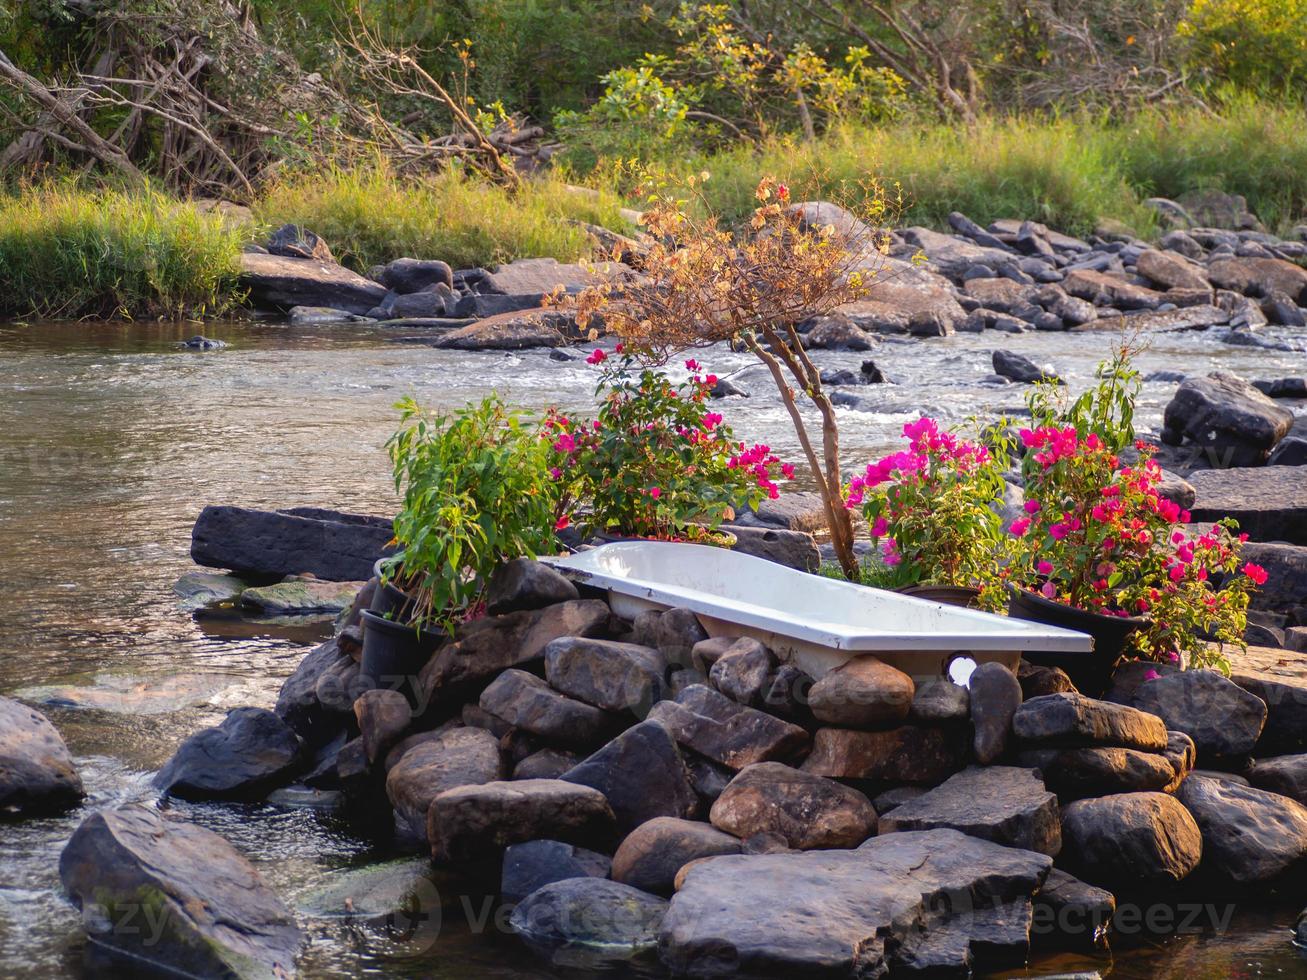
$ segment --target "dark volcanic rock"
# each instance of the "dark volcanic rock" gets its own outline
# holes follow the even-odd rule
[[[615,881],[586,877],[565,879],[545,886],[518,903],[510,918],[511,927],[527,944],[546,956],[557,966],[579,970],[587,968],[597,969],[652,955],[657,945],[659,928],[667,909],[665,900]]]
[[[483,784],[500,780],[502,769],[498,740],[487,731],[476,728],[456,728],[443,734],[434,740],[422,743],[405,753],[391,769],[386,778],[386,793],[398,817],[404,821],[415,838],[426,839],[427,817],[432,800],[442,792],[461,786]]]
[[[915,688],[911,677],[873,656],[864,655],[854,657],[816,681],[809,692],[809,705],[815,717],[820,721],[841,727],[879,729],[894,727],[906,720],[912,705]]]
[[[1198,866],[1203,854],[1203,837],[1188,810],[1175,798],[1162,793],[1142,792],[1075,801],[1064,808],[1062,826],[1065,858],[1085,880],[1106,886],[1145,887],[1170,884],[1182,880]]]
[[[588,749],[601,740],[605,733],[615,727],[613,717],[603,710],[560,693],[539,677],[521,670],[509,669],[500,674],[482,693],[479,704],[483,710],[503,719],[512,726],[564,747]]]
[[[933,784],[943,780],[964,766],[967,753],[961,738],[944,728],[908,725],[886,731],[870,732],[836,728],[821,728],[815,733],[812,752],[803,764],[803,771],[833,778],[892,780],[903,782]]]
[[[1240,530],[1259,541],[1280,541],[1298,545],[1307,545],[1307,482],[1299,466],[1261,466],[1255,467],[1205,470],[1194,473],[1190,478],[1197,494],[1192,514],[1195,521],[1214,521],[1227,516],[1239,520]]]
[[[1061,848],[1061,831],[1057,798],[1045,789],[1044,782],[1034,770],[1002,766],[984,768],[974,767],[956,774],[934,789],[893,809],[881,821],[881,833],[948,828],[1001,844],[1056,856]]]
[[[561,775],[561,779],[597,789],[607,798],[614,811],[620,828],[628,830],[658,816],[690,817],[698,810],[698,800],[690,772],[672,735],[659,722],[648,720],[632,727]]]
[[[382,268],[378,280],[381,284],[402,295],[423,291],[442,283],[452,289],[454,284],[453,271],[447,263],[439,260],[422,260],[411,258],[400,258],[391,261]]]
[[[84,796],[83,785],[62,737],[43,714],[12,699],[0,697],[0,813],[11,808],[26,813],[57,811],[74,805]]]
[[[1022,687],[1016,676],[1003,663],[989,662],[979,665],[973,672],[970,679],[970,711],[974,729],[973,748],[976,761],[983,765],[991,764],[1006,751],[1011,734],[1013,717],[1023,700]]]
[[[519,558],[499,565],[492,574],[487,589],[487,613],[494,615],[538,608],[579,598],[577,588],[572,582],[550,567],[528,558]]]
[[[247,707],[233,709],[219,726],[203,730],[186,739],[155,779],[155,785],[165,793],[191,799],[259,799],[272,789],[288,781],[301,763],[301,748],[297,736],[276,714],[265,709]]]
[[[1039,769],[1044,776],[1045,785],[1065,800],[1129,792],[1162,791],[1168,788],[1176,778],[1176,767],[1166,755],[1118,747],[1082,747],[1078,748],[1027,749],[1018,753],[1018,761],[1023,765]]]
[[[1288,433],[1294,416],[1248,383],[1232,374],[1217,371],[1203,377],[1186,379],[1164,411],[1162,439],[1176,446],[1185,441],[1214,452],[1224,466],[1251,466],[1263,463],[1273,446]]]
[[[1007,848],[947,830],[874,837],[855,851],[825,851],[717,857],[689,868],[663,922],[659,945],[662,963],[677,976],[769,976],[869,978],[902,972],[968,976],[970,970],[1023,962],[1028,951],[1031,895],[1042,885],[1052,864],[1048,856]]]
[[[739,704],[706,686],[692,685],[681,692],[676,701],[662,701],[655,705],[649,716],[665,725],[677,742],[718,762],[737,770],[752,763],[766,761],[789,761],[799,756],[809,743],[808,733],[801,728],[760,711]]]
[[[802,850],[855,847],[877,831],[877,813],[862,793],[826,778],[772,762],[752,765],[743,769],[724,790],[711,809],[711,821],[714,826],[739,838],[747,838],[762,833],[778,833],[791,849]]]
[[[1129,707],[1086,697],[1080,694],[1064,693],[1035,698],[1024,702],[1013,717],[1014,732],[1018,737],[1031,742],[1064,742],[1068,744],[1102,744],[1137,748],[1147,751],[1160,751],[1167,746],[1166,725],[1157,717]]]
[[[612,876],[614,880],[653,894],[671,895],[678,871],[689,862],[706,857],[741,853],[741,842],[738,838],[701,822],[669,817],[658,817],[643,824],[632,832],[620,845],[612,858]]]
[[[628,711],[643,718],[655,702],[664,698],[668,666],[666,658],[659,650],[635,644],[579,637],[562,637],[551,642],[545,649],[545,675],[554,688],[582,701],[613,712]]]
[[[549,840],[535,840],[509,846],[504,853],[500,894],[504,902],[519,902],[540,888],[553,882],[583,877],[605,878],[609,876],[612,863],[607,856],[575,845]]]
[[[1024,356],[1006,350],[995,350],[992,355],[992,363],[995,373],[1018,382],[1031,383],[1043,380],[1055,380],[1057,375],[1049,373]]]
[[[78,826],[59,858],[60,880],[72,901],[81,911],[84,928],[96,945],[121,954],[136,971],[145,963],[166,973],[196,977],[256,977],[293,976],[302,936],[292,914],[253,866],[223,838],[205,829],[137,804],[94,812]]]
[[[383,300],[387,291],[384,287],[329,261],[249,252],[241,254],[240,283],[248,289],[252,303],[257,307],[284,313],[295,306],[328,307],[360,315],[366,314]]]
[[[1258,760],[1249,768],[1247,775],[1249,782],[1255,787],[1293,799],[1302,804],[1307,805],[1307,754],[1297,754]]]
[[[1185,733],[1193,739],[1198,753],[1198,765],[1210,768],[1240,767],[1252,752],[1261,734],[1267,715],[1266,704],[1214,670],[1188,670],[1167,674],[1145,681],[1135,691],[1130,704],[1163,719],[1169,729]]]
[[[1239,884],[1256,884],[1276,881],[1301,870],[1307,854],[1307,807],[1288,797],[1225,780],[1193,774],[1181,784],[1176,795],[1192,815],[1202,833],[1204,866]]]

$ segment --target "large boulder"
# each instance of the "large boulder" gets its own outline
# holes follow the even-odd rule
[[[275,511],[263,511],[240,507],[211,505],[202,510],[192,530],[191,557],[197,564],[229,569],[246,575],[282,577],[307,573],[331,581],[360,581],[370,578],[375,561],[391,552],[386,549],[394,534],[391,520],[307,507]]]
[[[1115,745],[1157,752],[1167,747],[1167,728],[1159,717],[1126,706],[1098,700],[1076,693],[1059,693],[1026,700],[1013,716],[1013,732],[1020,738],[1030,743],[1050,742],[1063,744],[1098,745]]]
[[[383,285],[401,295],[415,293],[431,289],[441,283],[452,289],[454,285],[453,272],[448,264],[440,260],[423,260],[412,258],[398,258],[388,263],[382,268],[376,278]]]
[[[1208,276],[1213,284],[1223,289],[1228,289],[1247,295],[1264,297],[1276,292],[1283,293],[1300,306],[1307,305],[1307,270],[1283,259],[1250,257],[1231,257],[1213,260],[1208,266]]]
[[[438,348],[464,350],[512,350],[559,347],[577,339],[576,325],[572,314],[556,310],[523,310],[492,315],[441,334],[432,344]]]
[[[704,823],[672,817],[658,817],[639,826],[619,846],[612,859],[612,876],[615,880],[652,894],[671,895],[677,875],[684,865],[701,858],[741,853],[741,843],[738,838]]]
[[[1252,786],[1290,798],[1301,804],[1307,805],[1307,754],[1295,754],[1258,760],[1251,765],[1247,771],[1247,777]]]
[[[1165,790],[1192,767],[1192,759],[1184,770],[1178,773],[1176,764],[1164,754],[1110,746],[1023,749],[1016,757],[1022,765],[1039,769],[1043,775],[1045,785],[1064,800],[1131,792]]]
[[[1136,688],[1130,701],[1131,705],[1161,718],[1170,730],[1183,732],[1191,737],[1196,747],[1200,766],[1211,768],[1241,767],[1251,754],[1261,734],[1267,715],[1267,707],[1261,699],[1249,693],[1219,673],[1211,670],[1190,670],[1165,674],[1145,681]]]
[[[97,946],[122,956],[127,966],[139,972],[143,964],[173,975],[249,980],[293,976],[302,936],[293,915],[253,867],[232,845],[215,833],[143,806],[131,805],[94,812],[76,829],[59,858],[60,879],[73,904],[80,909],[84,928]]]
[[[1061,285],[1067,293],[1098,305],[1111,307],[1120,310],[1155,309],[1167,300],[1163,294],[1122,278],[1088,268],[1078,268],[1069,272]]]
[[[1056,856],[1061,848],[1060,816],[1056,797],[1046,790],[1039,773],[1033,770],[1003,766],[970,768],[951,777],[939,786],[896,807],[882,818],[880,828],[882,833],[948,828],[997,843]]]
[[[1075,801],[1064,808],[1062,823],[1064,856],[1083,879],[1107,887],[1147,887],[1172,884],[1185,878],[1197,867],[1203,856],[1203,836],[1189,811],[1173,797],[1159,792],[1139,792]]]
[[[1176,795],[1192,815],[1202,833],[1204,866],[1237,883],[1245,885],[1275,882],[1301,873],[1307,853],[1307,807],[1288,797],[1228,780],[1192,774],[1181,785]]]
[[[1293,422],[1293,415],[1247,382],[1230,373],[1218,371],[1203,377],[1188,378],[1181,384],[1163,414],[1163,440],[1175,445],[1185,442],[1212,452],[1221,467],[1262,465],[1274,445],[1287,434]]]
[[[662,926],[658,949],[664,965],[676,976],[711,977],[730,975],[865,978],[902,974],[968,975],[970,971],[1023,963],[1028,952],[1032,897],[1050,872],[1051,860],[1045,855],[1008,848],[948,830],[873,837],[858,849],[717,857],[687,869]]]
[[[546,606],[579,598],[577,586],[551,567],[529,558],[521,557],[498,565],[491,575],[486,592],[486,613],[494,615],[541,608]]]
[[[302,762],[301,744],[294,731],[272,711],[251,707],[232,709],[220,725],[200,731],[184,741],[172,758],[156,776],[155,785],[165,793],[189,799],[260,799],[270,790],[289,781]]]
[[[1240,530],[1258,541],[1278,541],[1300,546],[1307,545],[1307,483],[1299,466],[1267,466],[1203,470],[1189,476],[1197,494],[1191,516],[1197,521],[1212,521],[1232,516],[1239,522]]]
[[[636,644],[578,637],[564,637],[551,642],[545,649],[545,674],[550,684],[559,691],[592,705],[613,712],[631,712],[643,718],[655,702],[664,699],[668,667],[667,659],[659,650]]]
[[[984,265],[995,269],[1015,262],[1015,257],[1005,249],[987,247],[961,237],[938,232],[924,227],[917,226],[904,229],[902,235],[905,241],[914,246],[928,259],[929,265],[948,278],[960,279],[967,270],[976,265]]]
[[[560,263],[554,258],[528,258],[515,260],[498,266],[482,278],[479,289],[486,294],[521,296],[532,296],[537,299],[532,305],[538,306],[545,295],[561,290],[573,292],[613,278],[631,275],[631,269],[620,263]]]
[[[671,733],[678,743],[733,769],[739,770],[752,763],[766,761],[790,761],[802,754],[809,742],[809,735],[804,729],[752,708],[737,703],[707,686],[695,684],[684,689],[674,701],[660,701],[650,712],[649,719],[661,722]]]
[[[710,818],[714,826],[741,839],[763,833],[776,834],[783,838],[788,847],[798,850],[854,847],[877,832],[877,814],[869,800],[860,792],[829,779],[795,769],[780,763],[770,762],[746,766],[727,786],[712,806]]]
[[[436,861],[463,862],[492,857],[510,845],[540,838],[602,847],[613,834],[614,814],[603,794],[589,787],[561,780],[531,779],[462,786],[444,791],[434,798],[428,812],[427,835]]]
[[[327,307],[361,315],[366,314],[385,298],[387,291],[385,287],[330,261],[259,253],[246,252],[241,255],[240,283],[249,291],[250,301],[257,307],[283,313],[296,306]]]
[[[1211,284],[1201,266],[1185,258],[1178,253],[1162,251],[1155,249],[1146,249],[1140,254],[1136,264],[1139,274],[1150,280],[1161,289],[1179,288],[1190,289],[1211,289]]]
[[[836,726],[851,728],[883,729],[895,727],[905,721],[911,708],[915,687],[911,677],[873,656],[864,655],[854,657],[817,680],[809,692],[809,704],[814,716],[820,721]]]
[[[503,774],[498,740],[487,731],[477,728],[454,728],[432,740],[420,743],[402,755],[386,776],[386,792],[397,816],[415,839],[425,840],[427,832],[427,816],[432,800],[444,791],[466,785],[479,785],[499,780]]]
[[[652,956],[657,946],[659,928],[667,909],[665,900],[618,882],[592,877],[581,877],[562,880],[544,886],[517,904],[509,920],[514,933],[557,967],[575,971],[613,968],[634,960]]]
[[[62,737],[43,714],[12,699],[0,697],[0,813],[11,809],[26,813],[57,811],[75,805],[84,795],[83,785]]]
[[[661,815],[682,818],[695,815],[699,805],[691,774],[675,740],[664,726],[653,720],[647,720],[628,729],[588,757],[564,772],[559,778],[601,791],[612,807],[620,829],[629,830]]]
[[[1276,648],[1251,646],[1234,660],[1231,679],[1242,688],[1260,698],[1267,706],[1266,723],[1256,749],[1258,757],[1307,752],[1307,655]],[[1254,550],[1245,544],[1246,554]]]
[[[1023,699],[1022,687],[1015,674],[1001,663],[991,661],[980,665],[972,672],[970,679],[970,712],[973,725],[973,751],[976,761],[983,765],[991,764],[1005,753],[1011,736],[1012,720]]]
[[[509,669],[502,673],[484,689],[478,702],[481,708],[512,726],[559,746],[585,750],[600,742],[606,733],[616,727],[615,718],[602,709],[562,694],[537,676],[518,669]]]
[[[802,765],[804,771],[831,778],[887,780],[929,785],[941,782],[964,766],[968,753],[964,741],[954,732],[938,726],[907,725],[885,731],[874,732],[824,727],[814,734],[812,751]]]
[[[505,850],[501,878],[500,896],[506,902],[518,902],[545,885],[558,881],[581,877],[608,878],[612,865],[611,859],[605,855],[570,844],[549,840],[535,840],[510,846]]]

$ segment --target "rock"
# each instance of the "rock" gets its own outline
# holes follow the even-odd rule
[[[876,341],[875,337],[870,335],[846,316],[839,314],[821,318],[804,337],[804,346],[811,350],[867,351],[872,349]]]
[[[0,697],[0,814],[13,809],[23,814],[54,812],[76,805],[84,796],[83,784],[61,735],[43,714],[10,698]]]
[[[1307,398],[1307,378],[1301,377],[1286,377],[1272,380],[1268,382],[1254,382],[1255,386],[1272,398],[1289,398],[1300,399]]]
[[[1185,306],[1178,309],[1163,309],[1137,312],[1117,319],[1103,319],[1099,325],[1088,325],[1082,329],[1119,330],[1123,328],[1140,332],[1172,332],[1203,329],[1228,323],[1231,318],[1230,313],[1219,307],[1207,304]]]
[[[677,874],[683,866],[700,858],[741,853],[741,843],[738,838],[701,822],[669,817],[658,817],[639,826],[619,846],[612,859],[612,876],[614,880],[652,894],[672,895]]]
[[[428,813],[432,800],[444,791],[467,785],[480,785],[497,781],[501,778],[502,768],[498,739],[488,732],[477,728],[455,728],[430,741],[422,743],[405,753],[391,769],[386,778],[386,793],[398,817],[403,820],[416,839],[426,839]]]
[[[603,600],[578,600],[551,605],[537,610],[527,610],[475,620],[460,626],[453,642],[441,647],[420,672],[420,685],[426,697],[462,700],[477,696],[486,683],[507,668],[524,666],[542,660],[547,644],[561,637],[594,637],[607,630],[611,612]]]
[[[971,717],[974,731],[973,748],[976,761],[983,765],[988,765],[1003,755],[1006,750],[1011,733],[1013,716],[1022,703],[1023,697],[1021,684],[1007,667],[997,661],[980,664],[972,673],[969,681]]]
[[[1133,706],[1160,717],[1170,729],[1188,734],[1195,743],[1199,765],[1218,768],[1240,768],[1251,754],[1261,734],[1267,715],[1266,703],[1213,670],[1187,670],[1166,674],[1143,682],[1135,691],[1129,703]]]
[[[1202,245],[1182,230],[1176,230],[1167,233],[1158,242],[1159,248],[1172,252],[1177,252],[1189,259],[1200,260],[1204,258],[1206,253]]]
[[[908,243],[917,247],[940,273],[950,278],[958,278],[971,266],[983,263],[997,269],[1012,263],[1012,254],[1005,249],[987,248],[957,237],[940,233],[924,227],[910,227],[901,232],[902,236]]]
[[[1284,466],[1300,466],[1307,465],[1307,438],[1289,437],[1282,440],[1271,453],[1267,460],[1267,467]]]
[[[923,724],[938,724],[954,722],[964,722],[970,717],[970,693],[967,688],[946,679],[937,679],[916,687],[909,716],[915,722]]]
[[[949,828],[996,843],[1056,856],[1062,847],[1057,797],[1046,790],[1038,772],[1030,769],[995,766],[986,768],[973,767],[951,776],[939,786],[895,808],[881,819],[881,833]]]
[[[687,665],[692,663],[691,651],[697,643],[707,638],[707,633],[699,621],[697,614],[687,608],[674,608],[665,611],[658,617],[655,632],[655,645],[666,657],[669,663]]]
[[[992,355],[992,362],[995,373],[1018,382],[1031,383],[1046,380],[1057,380],[1057,376],[1021,355],[1006,350],[995,350]]]
[[[588,286],[598,284],[611,278],[629,275],[632,270],[620,263],[563,264],[552,258],[531,258],[515,260],[498,266],[484,277],[480,286],[482,293],[516,296],[533,296],[538,298],[533,305],[538,306],[540,298],[561,288],[567,292],[575,292]]]
[[[513,768],[512,779],[558,778],[581,761],[581,756],[575,752],[550,748],[546,748],[533,753],[525,758]]]
[[[443,333],[433,344],[436,348],[466,350],[515,350],[545,347],[558,347],[577,339],[574,319],[571,314],[555,310],[528,310],[507,312],[484,317],[471,324]]]
[[[757,527],[749,527],[732,524],[725,528],[738,538],[733,549],[737,553],[766,559],[801,571],[814,572],[820,567],[821,556],[812,534],[807,532]]]
[[[317,579],[358,583],[371,577],[373,563],[390,552],[386,548],[394,532],[390,520],[306,507],[275,511],[262,511],[239,507],[209,505],[202,510],[192,530],[191,559],[198,564],[228,569],[252,576],[281,576],[311,574]]]
[[[559,881],[585,877],[603,879],[609,877],[612,861],[605,855],[570,844],[551,840],[535,840],[509,846],[505,851],[501,878],[500,897],[504,902],[517,903],[544,886]]]
[[[338,722],[334,711],[319,700],[317,689],[324,677],[340,677],[341,671],[356,667],[350,657],[340,651],[335,639],[322,643],[305,656],[281,687],[275,709],[276,714],[310,745],[322,745],[338,731]],[[347,701],[352,709],[356,695]]]
[[[744,389],[735,383],[725,378],[719,378],[710,391],[710,397],[714,398],[737,397],[749,397],[749,393]]]
[[[972,278],[965,283],[963,291],[968,296],[974,299],[984,308],[1006,313],[1014,313],[1029,306],[1036,296],[1037,290],[1031,286],[1023,285],[1004,277],[995,278]]]
[[[713,687],[739,703],[761,708],[764,697],[768,692],[776,661],[770,650],[756,640],[749,638],[741,638],[720,655],[712,665],[709,675]]]
[[[1229,516],[1239,521],[1240,530],[1259,541],[1280,541],[1298,545],[1307,545],[1307,481],[1303,480],[1301,470],[1295,466],[1255,467],[1204,470],[1193,473],[1189,478],[1196,491],[1196,500],[1192,513],[1194,521],[1212,521]]]
[[[615,727],[615,719],[602,709],[569,697],[553,688],[543,680],[523,670],[509,669],[502,672],[481,694],[479,704],[482,709],[504,720],[510,725],[560,746],[585,750],[600,742],[606,733]]]
[[[254,253],[241,253],[240,284],[249,291],[252,302],[258,307],[283,312],[298,306],[329,307],[364,316],[385,297],[386,288],[330,261]]]
[[[427,834],[435,860],[457,863],[490,856],[510,845],[540,838],[601,846],[612,836],[614,814],[602,793],[589,787],[561,780],[538,779],[466,785],[443,791],[432,800],[427,817]]]
[[[400,294],[416,293],[430,288],[440,283],[452,289],[454,285],[453,271],[447,263],[439,260],[422,260],[411,258],[399,258],[388,263],[381,269],[378,280],[382,285]]]
[[[1164,289],[1179,288],[1211,290],[1211,285],[1200,266],[1185,260],[1177,254],[1150,249],[1145,249],[1140,255],[1136,265],[1140,275],[1150,280],[1157,286]]]
[[[335,264],[335,259],[326,241],[312,231],[294,224],[284,224],[272,232],[265,246],[267,253],[271,255],[313,260],[324,263]]]
[[[354,703],[354,712],[361,734],[366,755],[370,765],[384,759],[386,754],[399,739],[412,720],[412,710],[405,696],[398,691],[375,689],[363,693]]]
[[[697,642],[691,647],[691,666],[697,671],[708,674],[721,656],[728,650],[735,646],[743,638],[735,636],[718,636],[704,639]]]
[[[876,811],[862,793],[831,780],[778,763],[760,763],[743,768],[724,790],[713,805],[710,818],[714,826],[740,839],[764,833],[780,834],[789,848],[801,850],[855,847],[877,831]]]
[[[763,499],[753,516],[761,525],[798,531],[819,532],[826,529],[825,507],[819,495],[815,492],[801,491],[787,491],[775,499]]]
[[[1162,294],[1142,286],[1136,285],[1120,278],[1087,268],[1079,268],[1069,272],[1061,285],[1067,293],[1100,306],[1109,306],[1124,310],[1137,309],[1156,309],[1164,300]]]
[[[1029,951],[1030,897],[1042,885],[1052,864],[1048,856],[1007,848],[947,830],[874,837],[855,851],[824,851],[715,857],[689,868],[664,920],[659,943],[663,965],[675,976],[772,976],[865,978],[904,974],[963,975],[1006,964],[1021,965]]]
[[[906,720],[912,704],[915,689],[912,678],[871,655],[855,656],[815,682],[809,693],[809,703],[814,716],[819,720],[835,726],[861,728],[891,728]]]
[[[706,686],[692,685],[681,692],[675,701],[662,701],[654,706],[648,717],[665,725],[678,743],[733,769],[739,770],[752,763],[766,761],[787,761],[799,756],[808,745],[808,733],[801,728],[752,708],[738,704]]]
[[[632,727],[560,776],[562,780],[593,788],[601,792],[611,805],[620,829],[629,830],[661,815],[681,818],[693,816],[697,812],[699,803],[690,771],[670,733],[656,721],[646,721]]]
[[[878,794],[873,798],[872,803],[878,814],[882,816],[905,803],[929,792],[928,787],[905,785],[893,787]]]
[[[59,858],[61,884],[81,914],[83,927],[95,945],[122,956],[137,972],[145,965],[170,973],[194,977],[266,978],[295,975],[295,960],[303,938],[291,912],[250,863],[223,838],[207,830],[138,804],[93,812],[76,829]],[[142,913],[151,914],[147,925]]]
[[[364,583],[360,581],[350,582],[324,581],[309,577],[292,576],[283,582],[267,586],[246,588],[240,595],[240,604],[244,607],[256,610],[266,615],[293,615],[322,614],[334,616],[350,608],[355,596]]]
[[[405,326],[422,327],[421,320],[446,321],[431,323],[435,327],[447,327],[452,331],[472,325],[468,320],[453,317],[458,307],[458,298],[447,285],[439,284],[428,290],[401,295],[393,293],[378,307],[370,311],[369,315],[378,319],[394,322],[405,321]]]
[[[1288,797],[1224,780],[1192,774],[1181,785],[1176,795],[1192,815],[1202,833],[1204,866],[1241,885],[1271,883],[1300,872],[1307,853],[1307,807]]]
[[[1116,910],[1116,901],[1111,892],[1088,884],[1055,867],[1035,897],[1030,935],[1037,940],[1052,936],[1060,943],[1075,939],[1079,945],[1090,946],[1103,942]]]
[[[704,804],[703,809],[708,809],[734,777],[735,771],[688,749],[682,752],[696,793]]]
[[[1062,829],[1065,857],[1085,880],[1108,887],[1138,888],[1172,884],[1185,878],[1197,867],[1203,855],[1203,837],[1188,810],[1175,798],[1162,793],[1143,792],[1121,794],[1072,802],[1063,809]]]
[[[1197,756],[1196,749],[1192,740],[1188,735],[1180,732],[1168,732],[1168,746],[1163,755],[1171,765],[1174,773],[1172,781],[1162,788],[1164,792],[1173,793],[1194,768]]]
[[[943,728],[906,725],[889,731],[870,732],[838,728],[821,728],[814,734],[812,751],[802,765],[804,771],[832,778],[893,780],[913,783],[934,784],[942,781],[962,767],[967,753],[960,739]]]
[[[579,598],[576,586],[553,568],[528,558],[518,558],[499,565],[492,574],[486,591],[487,614],[494,615],[538,608]]]
[[[1283,259],[1241,257],[1235,258],[1214,259],[1208,266],[1208,278],[1218,287],[1251,296],[1266,296],[1276,292],[1283,293],[1299,305],[1307,305],[1307,270]]]
[[[180,597],[179,608],[185,611],[195,611],[214,604],[229,601],[238,597],[249,584],[237,576],[226,574],[199,572],[189,572],[180,576],[173,586],[173,593]]]
[[[518,903],[509,920],[513,931],[555,965],[577,971],[603,968],[654,955],[658,940],[658,931],[667,909],[667,901],[617,882],[591,877],[565,879],[546,885]]]
[[[1023,701],[1046,695],[1062,693],[1078,693],[1069,676],[1061,668],[1036,665],[1022,659],[1018,667],[1017,677],[1022,689]]]
[[[186,739],[153,781],[164,793],[190,799],[260,799],[268,791],[289,781],[301,762],[300,743],[293,730],[274,713],[265,709],[247,707],[233,709],[219,726],[202,730]]]
[[[1287,434],[1294,416],[1246,382],[1227,372],[1213,372],[1204,378],[1191,378],[1182,383],[1164,413],[1163,440],[1177,446],[1184,440],[1197,446],[1213,450],[1219,457],[1223,466],[1248,466],[1263,463],[1273,446]]]
[[[1077,748],[1026,749],[1018,753],[1017,758],[1021,765],[1040,769],[1046,786],[1064,800],[1142,791],[1164,791],[1176,781],[1177,772],[1174,764],[1166,755],[1118,747],[1083,747]],[[1192,765],[1191,759],[1185,774]]]
[[[666,692],[667,660],[659,650],[635,644],[579,637],[562,637],[551,642],[545,649],[545,675],[554,688],[585,703],[614,712],[629,712],[643,718],[655,702],[662,700]]]
[[[327,325],[343,323],[375,323],[374,318],[328,307],[316,306],[295,306],[288,311],[287,318],[290,324],[296,326],[306,326]]]
[[[1024,702],[1013,717],[1013,730],[1018,737],[1030,742],[1063,742],[1067,744],[1091,744],[1116,745],[1150,751],[1161,751],[1167,747],[1166,727],[1159,717],[1125,706],[1097,700],[1076,693],[1063,693],[1038,697]]]
[[[950,225],[955,231],[982,246],[997,249],[1006,249],[1006,245],[1003,241],[981,227],[959,212],[954,211],[950,213],[947,219]]]

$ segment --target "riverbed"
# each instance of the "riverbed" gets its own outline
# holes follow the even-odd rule
[[[272,706],[280,683],[325,627],[196,617],[179,609],[171,584],[188,570],[190,524],[205,503],[268,508],[306,504],[386,515],[394,504],[384,444],[395,422],[394,402],[410,393],[431,406],[450,408],[497,391],[510,403],[536,409],[555,403],[574,413],[592,406],[596,373],[575,350],[562,362],[545,351],[476,353],[433,350],[416,337],[368,326],[294,328],[278,324],[204,324],[204,334],[230,345],[210,352],[178,347],[197,325],[49,324],[0,326],[0,693],[27,698],[47,712],[69,743],[90,794],[83,808],[60,818],[0,824],[0,978],[89,976],[77,915],[60,895],[56,861],[62,846],[89,809],[130,800],[153,800],[150,777],[186,736],[242,704]],[[816,352],[820,366],[854,370],[869,358],[896,384],[849,388],[862,402],[841,412],[843,448],[850,466],[896,446],[902,423],[924,412],[950,422],[1020,410],[1023,387],[989,383],[991,350],[1001,346],[1051,365],[1079,392],[1113,341],[1112,333],[1002,335],[989,332],[931,340],[886,339],[870,353]],[[1091,970],[1116,977],[1304,976],[1307,960],[1289,942],[1296,908],[1239,906],[1227,929],[1167,940],[1121,941],[1117,958],[1065,956],[1035,961],[1034,976]],[[434,942],[396,947],[351,927],[309,922],[305,976],[554,976],[478,916],[448,915]],[[168,805],[232,840],[289,899],[333,871],[387,856],[340,818],[309,807],[173,804]],[[1302,375],[1307,368],[1307,329],[1264,331],[1299,348],[1299,352],[1229,346],[1210,333],[1160,334],[1136,362],[1141,371],[1198,374],[1220,367],[1250,379]],[[721,347],[696,354],[701,362],[751,393],[718,404],[738,435],[797,460],[797,443],[764,368]],[[1156,429],[1175,382],[1147,382],[1136,417],[1141,431]]]

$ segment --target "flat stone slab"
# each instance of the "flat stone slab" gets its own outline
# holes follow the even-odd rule
[[[1267,705],[1267,718],[1255,751],[1258,757],[1291,754],[1307,751],[1307,654],[1275,648],[1249,646],[1247,650],[1232,656],[1232,680],[1245,690],[1259,697]]]
[[[366,314],[383,300],[387,293],[387,288],[332,262],[259,253],[242,253],[240,280],[248,289],[255,306],[286,312],[297,306],[327,307],[361,315]]]
[[[1257,541],[1277,541],[1307,546],[1307,481],[1300,466],[1261,466],[1197,471],[1188,478],[1196,492],[1196,502],[1191,510],[1194,521],[1213,521],[1231,516],[1239,521],[1240,529]]]
[[[1060,693],[1037,697],[1024,702],[1013,717],[1013,730],[1018,737],[1029,742],[1075,745],[1080,744],[1116,745],[1160,752],[1167,747],[1167,727],[1159,717],[1130,707],[1087,697],[1076,693]]]
[[[202,510],[192,530],[191,559],[198,564],[251,575],[282,577],[307,573],[324,580],[357,582],[369,579],[374,563],[386,554],[394,532],[390,519],[350,514],[316,508],[294,508],[276,511],[264,511],[241,507],[210,505]]]
[[[358,592],[364,587],[366,581],[327,581],[297,576],[273,585],[248,588],[240,593],[240,605],[271,615],[306,614],[310,613],[334,616],[349,608]]]

